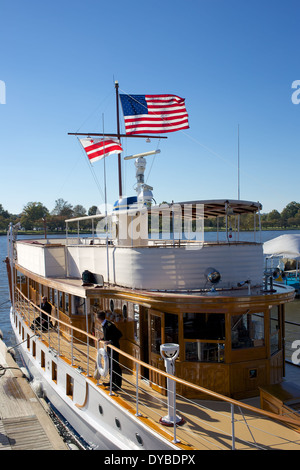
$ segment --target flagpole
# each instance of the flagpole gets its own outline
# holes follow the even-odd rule
[[[118,90],[119,86],[118,81],[115,81],[116,96],[116,100],[117,120],[117,133],[119,141],[120,141],[120,133],[119,114],[119,95]],[[118,163],[119,183],[119,197],[121,200],[122,196],[122,182],[121,163],[121,155],[119,152],[118,157]]]
[[[106,157],[104,152],[104,159],[103,157],[104,163],[104,182],[105,206],[105,211],[106,231],[106,243],[107,263],[107,281],[109,284],[109,262],[108,243],[108,222],[107,203],[107,194],[106,175]],[[102,114],[103,134],[103,143],[104,141],[104,115]]]

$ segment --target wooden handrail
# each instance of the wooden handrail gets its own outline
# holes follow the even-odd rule
[[[300,421],[294,420],[281,415],[277,415],[274,413],[266,411],[244,403],[200,386],[192,383],[185,380],[169,374],[134,357],[114,346],[107,343],[108,347],[116,351],[123,356],[140,365],[147,368],[152,371],[183,385],[187,386],[193,389],[206,394],[214,398],[245,409],[248,411],[256,413],[266,417],[272,419],[288,424],[299,427],[300,425]],[[52,318],[60,323],[81,333],[92,339],[93,341],[97,341],[97,344],[104,342],[96,338],[92,335],[80,329],[66,323],[46,313],[38,307],[31,301],[16,287],[16,289],[22,296],[26,300],[35,308],[42,312],[47,314],[48,317]]]
[[[19,288],[15,287],[15,288],[21,295],[24,299],[36,309],[44,314],[45,314],[51,319],[57,321],[61,324],[76,331],[84,334],[88,337],[95,341],[96,338],[92,335],[80,329],[61,320],[49,314],[43,310],[35,304],[22,293]]]

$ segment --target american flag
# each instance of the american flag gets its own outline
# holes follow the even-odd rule
[[[120,94],[121,102],[124,116],[126,133],[128,135],[132,134],[153,133],[163,133],[176,131],[189,128],[188,119],[188,115],[185,106],[185,101],[184,99],[174,95],[128,95]]]
[[[111,154],[118,153],[122,152],[122,148],[118,140],[110,139],[109,138],[105,139],[96,139],[86,138],[84,139],[79,139],[86,152],[90,162],[94,162],[99,160]]]

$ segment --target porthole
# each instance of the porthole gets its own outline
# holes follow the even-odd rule
[[[118,418],[115,418],[115,423],[118,429],[121,429],[121,424]]]
[[[101,405],[99,405],[98,408],[100,415],[103,415],[103,409]]]
[[[143,441],[141,437],[138,433],[135,434],[138,444],[142,446],[143,446]]]

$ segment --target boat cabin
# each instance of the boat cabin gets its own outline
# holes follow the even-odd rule
[[[150,237],[129,237],[129,230],[138,225],[149,224],[149,213],[138,221],[141,211],[134,209],[126,218],[126,239],[120,239],[120,214],[113,214],[111,227],[103,223],[103,215],[91,217],[92,233],[84,237],[79,228],[79,222],[87,222],[88,218],[67,221],[68,230],[66,239],[19,240],[15,242],[15,272],[11,280],[30,301],[38,305],[44,295],[52,305],[52,315],[67,323],[61,332],[68,338],[72,326],[93,334],[96,339],[101,338],[101,329],[95,314],[103,309],[122,332],[121,349],[130,355],[164,371],[164,364],[160,352],[160,344],[175,343],[179,345],[179,355],[176,361],[176,376],[184,380],[177,386],[177,392],[193,397],[193,392],[184,385],[185,380],[237,399],[258,395],[259,387],[280,382],[284,374],[284,304],[294,299],[294,290],[287,286],[273,284],[270,272],[263,277],[264,261],[260,236],[259,216],[260,204],[240,201],[200,201],[190,203],[188,218],[192,227],[196,211],[201,211],[204,229],[206,220],[215,219],[214,232],[203,230],[199,239],[191,228],[189,237],[176,233],[174,214],[170,209],[168,219],[173,223],[171,236],[164,238],[159,207],[153,216]],[[145,369],[142,373],[155,390],[165,393],[165,378]],[[253,218],[253,230],[250,234],[240,231],[241,215]],[[77,234],[70,234],[69,228],[72,223],[77,224]],[[94,227],[97,219],[102,221],[101,228]],[[155,217],[158,213],[159,223],[155,232]],[[114,236],[108,237],[108,231],[114,227]],[[91,278],[87,281],[83,273],[91,273]],[[73,335],[80,341],[80,332]],[[195,392],[195,397],[201,398],[201,394]],[[145,227],[138,231],[144,234]],[[195,206],[201,204],[201,210]]]

